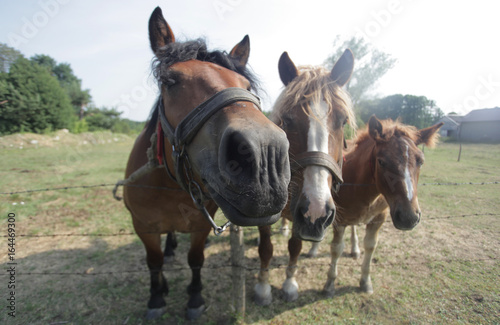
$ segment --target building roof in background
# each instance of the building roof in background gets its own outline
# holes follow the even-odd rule
[[[494,107],[496,108],[474,110],[470,112],[465,116],[463,118],[461,121],[462,123],[467,122],[474,122],[495,121],[500,121],[500,107]]]

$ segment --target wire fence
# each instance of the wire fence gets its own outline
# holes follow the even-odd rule
[[[80,272],[51,272],[47,271],[39,272],[18,272],[17,275],[22,276],[90,276],[113,275],[150,272],[146,267],[140,269],[113,271],[96,271],[88,269]],[[426,265],[430,263],[448,263],[457,262],[461,263],[480,262],[497,262],[499,258],[490,256],[470,259],[447,258],[443,259],[434,259],[423,262],[414,262],[410,261],[394,263],[390,262],[382,262],[374,261],[372,265],[378,267],[394,267],[422,265]],[[121,229],[118,233],[82,233],[38,234],[16,234],[16,237],[32,238],[53,237],[107,237],[130,236],[138,235],[138,233]],[[114,184],[106,183],[100,184],[56,187],[51,188],[31,189],[8,192],[0,192],[0,195],[4,195],[27,194],[39,192],[68,190],[75,189],[85,189],[116,186]],[[420,186],[436,186],[495,185],[500,184],[499,180],[490,182],[444,182],[424,183],[418,185]],[[499,217],[500,213],[487,212],[483,213],[478,213],[427,217],[426,220],[436,220],[473,217],[478,216],[490,216]],[[207,265],[202,268],[207,269],[218,269],[239,267],[248,271],[255,272],[261,269],[257,267],[238,266],[228,263],[219,264],[217,265]],[[165,273],[192,270],[188,267],[167,265],[163,270]],[[136,184],[129,184],[125,186],[159,189],[164,190],[182,190],[178,188],[160,187],[155,187]],[[329,267],[331,263],[309,263],[306,265],[296,267],[300,268],[321,267]],[[269,270],[288,268],[288,264],[281,264],[278,263],[270,265]],[[370,186],[374,184],[342,184],[342,186]],[[254,228],[247,228],[244,232],[251,231],[258,231]],[[0,276],[8,276],[8,273],[2,273]],[[0,237],[11,237],[8,235],[1,235]],[[343,262],[338,265],[348,265]],[[362,264],[353,262],[359,266]],[[391,220],[387,220],[384,222],[391,222]]]

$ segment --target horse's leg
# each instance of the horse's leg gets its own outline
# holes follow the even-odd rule
[[[258,305],[270,305],[272,301],[271,287],[269,283],[269,267],[270,261],[273,255],[273,245],[271,241],[271,226],[259,226],[259,236],[260,240],[258,249],[261,265],[258,277],[258,283],[254,286],[255,298],[255,303]]]
[[[290,236],[289,235],[289,220],[285,218],[282,218],[282,225],[280,229],[281,234],[286,237]]]
[[[147,256],[146,257],[148,267],[150,271],[150,298],[148,302],[148,310],[146,316],[147,319],[154,319],[160,317],[165,311],[166,304],[163,295],[168,293],[168,284],[162,272],[163,258],[163,254],[161,248],[161,237],[159,233],[139,233],[138,234],[145,247]]]
[[[334,234],[333,239],[331,245],[331,264],[329,270],[327,274],[327,280],[324,286],[323,290],[326,296],[331,297],[335,294],[335,285],[334,283],[336,279],[338,274],[337,267],[337,263],[343,252],[344,248],[344,244],[343,239],[345,231],[345,226],[333,226]]]
[[[191,234],[191,246],[188,255],[188,263],[192,272],[192,281],[188,286],[187,291],[190,297],[187,306],[187,318],[191,320],[199,318],[205,309],[205,302],[201,294],[202,288],[201,275],[201,271],[204,261],[204,252],[205,242],[210,230],[198,231]]]
[[[166,264],[171,263],[174,261],[175,257],[175,253],[174,251],[177,247],[177,241],[175,232],[168,232],[165,244],[164,255],[164,263]]]
[[[290,257],[288,266],[286,270],[286,274],[287,278],[283,284],[282,288],[284,295],[284,299],[289,302],[294,301],[298,298],[298,291],[299,287],[297,282],[295,276],[297,272],[297,263],[302,247],[302,240],[294,236],[292,230],[292,236],[288,243],[288,248]]]
[[[365,250],[364,257],[361,270],[362,272],[360,283],[360,287],[362,291],[370,294],[373,293],[373,288],[370,275],[370,266],[372,257],[374,252],[377,245],[378,237],[378,233],[386,218],[385,211],[375,217],[366,227],[366,234],[364,238],[364,246]]]
[[[353,259],[358,259],[360,256],[360,251],[358,237],[355,224],[352,226],[351,227],[351,257],[355,258]]]
[[[313,242],[311,248],[307,254],[307,258],[308,257],[312,258],[317,256],[319,248],[320,242]]]

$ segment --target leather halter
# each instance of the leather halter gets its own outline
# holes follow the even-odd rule
[[[343,182],[342,173],[342,167],[343,159],[340,160],[340,162],[336,162],[330,155],[320,151],[309,151],[296,155],[291,162],[291,169],[293,174],[304,168],[311,165],[325,167],[331,174],[333,178],[333,188],[335,192],[338,192],[340,186]]]
[[[170,171],[165,160],[163,147],[161,147],[162,153],[157,152],[157,156],[161,156],[166,169],[170,177],[186,191],[190,194],[196,207],[201,211],[212,225],[214,229],[215,234],[218,235],[228,226],[229,222],[221,228],[216,225],[204,206],[204,202],[210,198],[209,194],[203,192],[200,185],[195,181],[186,148],[194,138],[198,132],[209,119],[212,116],[221,109],[239,101],[244,101],[252,103],[260,110],[260,98],[245,89],[232,87],[220,91],[193,109],[179,124],[175,129],[169,122],[165,115],[163,102],[161,94],[158,101],[159,121],[163,136],[166,137],[172,146],[172,156],[174,164],[174,168],[175,178]]]

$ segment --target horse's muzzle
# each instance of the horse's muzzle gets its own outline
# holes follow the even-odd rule
[[[313,220],[307,216],[308,207],[302,206],[297,206],[293,214],[293,227],[294,235],[303,240],[317,242],[322,241],[325,235],[325,231],[334,221],[336,212],[335,205],[326,204],[324,210],[324,214],[320,217]]]
[[[421,214],[420,210],[414,211],[405,211],[401,209],[396,209],[395,213],[391,213],[391,217],[394,225],[397,229],[402,230],[411,230],[417,226],[421,218]]]
[[[288,185],[290,181],[290,167],[288,155],[288,141],[284,133],[277,128],[267,129],[236,128],[228,127],[222,135],[218,152],[218,177],[211,177],[211,181],[206,184],[212,197],[223,211],[226,217],[235,224],[242,226],[255,226],[272,224],[278,220],[282,211],[286,204],[288,196]]]

